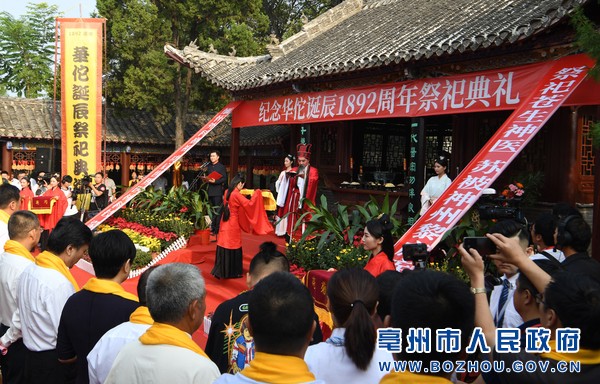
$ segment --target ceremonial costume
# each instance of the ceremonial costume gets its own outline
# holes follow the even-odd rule
[[[388,270],[396,271],[395,266],[393,262],[389,260],[387,254],[382,251],[370,259],[364,268],[366,270],[370,273],[375,277],[379,276],[382,273]]]
[[[63,309],[58,330],[57,347],[59,359],[67,360],[77,357],[77,374],[76,383],[88,383],[88,370],[86,357],[99,339],[109,330],[122,323],[128,321],[130,316],[139,306],[136,296],[125,291],[120,284],[107,280],[92,278],[83,286],[81,291],[77,292],[68,299]]]
[[[56,345],[59,322],[62,310],[68,298],[79,289],[77,284],[63,260],[48,251],[44,251],[36,257],[36,265],[29,266],[22,273],[17,292],[17,300],[21,321],[21,326],[23,341],[28,350],[26,361],[26,381],[30,383],[41,383],[48,384],[52,383],[63,384],[66,379],[66,368],[58,360]]]
[[[450,186],[451,182],[450,178],[445,174],[442,177],[434,176],[429,179],[421,192],[421,201],[422,207],[420,213],[422,216],[435,200]]]
[[[218,278],[230,278],[241,277],[243,273],[242,262],[243,257],[242,253],[241,230],[258,235],[264,235],[273,231],[273,227],[269,222],[263,204],[262,193],[259,189],[255,190],[250,200],[244,197],[237,188],[234,188],[227,199],[227,191],[224,197],[224,204],[228,206],[230,213],[228,221],[221,220],[217,245],[215,266],[211,272],[212,275]]]
[[[3,382],[8,383],[18,383],[24,381],[24,369],[26,354],[26,350],[22,340],[20,315],[18,310],[17,299],[17,290],[20,277],[24,270],[36,262],[28,250],[21,244],[10,239],[5,245],[5,252],[0,254],[0,327],[1,344],[8,349],[7,355],[0,355],[0,367],[2,371]]]
[[[282,236],[286,234],[287,229],[288,217],[284,217],[286,213],[285,204],[289,188],[290,181],[292,178],[291,174],[287,171],[283,170],[280,174],[278,179],[275,184],[277,195],[277,203],[278,209],[277,214],[279,218],[279,222],[277,223],[275,228],[275,232],[277,236]]]
[[[198,345],[194,343],[190,335],[185,332],[167,324],[155,323],[139,339],[125,346],[118,355],[106,380],[105,384],[164,383],[180,383],[211,384],[219,375],[218,368],[206,355]]]
[[[337,328],[332,331],[331,337],[325,342],[310,346],[307,350],[304,358],[310,370],[317,378],[329,383],[341,383],[348,384],[355,383],[359,384],[366,383],[377,383],[386,374],[379,367],[379,362],[387,361],[393,362],[393,357],[391,353],[376,348],[368,368],[364,371],[357,368],[346,352],[344,345],[345,328]]]
[[[21,199],[20,209],[23,210],[30,210],[30,203],[31,203],[34,196],[34,194],[32,190],[28,187],[21,189],[20,193]]]
[[[303,200],[307,199],[315,203],[319,177],[318,169],[310,165],[303,167],[293,168],[292,171],[293,176],[290,177],[285,203],[279,215],[281,217],[287,215],[287,226],[286,233],[291,236],[298,219],[307,209]],[[297,151],[298,158],[302,157],[309,159],[311,152],[311,144],[298,144]],[[306,216],[305,220],[311,219]]]
[[[222,384],[245,383],[249,384],[268,383],[290,384],[299,383],[307,383],[324,384],[325,382],[321,380],[317,380],[303,360],[294,356],[268,354],[263,352],[257,352],[256,356],[251,365],[247,367],[242,371],[234,375],[229,374],[225,374],[214,382],[216,384]]]
[[[46,214],[38,215],[40,222],[41,226],[45,229],[50,230],[54,229],[59,220],[63,217],[68,207],[68,201],[66,197],[61,188],[57,186],[57,187],[48,190],[41,196],[44,196],[56,198],[56,201],[53,206],[52,213]]]
[[[100,384],[104,383],[117,356],[123,347],[128,344],[138,340],[140,336],[146,332],[149,327],[153,324],[153,320],[146,306],[139,306],[131,315],[128,322],[125,322],[113,328],[104,334],[87,356],[89,380],[90,384]]]

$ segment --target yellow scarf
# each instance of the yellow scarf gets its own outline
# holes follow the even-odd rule
[[[278,355],[256,352],[255,357],[251,362],[249,366],[247,366],[240,372],[246,377],[256,381],[268,383],[289,384],[312,382],[316,380],[315,376],[310,372],[304,360],[294,356]]]
[[[155,322],[154,321],[149,312],[149,311],[148,307],[144,306],[139,306],[130,316],[129,321],[136,324],[144,324],[151,325]]]
[[[52,253],[48,251],[44,251],[36,257],[36,263],[38,266],[55,270],[62,274],[64,277],[70,281],[76,291],[79,291],[79,286],[66,265],[62,259]]]
[[[562,353],[556,352],[556,340],[551,340],[548,342],[552,352],[539,354],[541,357],[557,361],[580,361],[581,364],[586,365],[596,365],[600,364],[600,350],[579,349],[579,351],[575,353]]]
[[[1,209],[0,210],[0,221],[4,222],[5,224],[9,224],[8,223],[10,216],[8,213]]]
[[[4,249],[6,252],[15,255],[21,256],[33,262],[35,262],[34,258],[28,250],[20,243],[16,241],[12,240],[8,240],[5,244]]]
[[[155,322],[139,339],[142,344],[147,345],[172,345],[188,349],[204,357],[209,358],[206,354],[192,339],[187,333],[173,326],[163,323],[159,323]]]
[[[452,383],[451,381],[445,378],[437,376],[420,374],[416,374],[411,372],[391,372],[383,377],[379,383],[382,384],[443,384]]]
[[[89,291],[97,293],[106,294],[111,294],[119,296],[125,299],[137,302],[139,301],[136,296],[124,290],[124,288],[119,284],[115,282],[102,279],[100,279],[93,277],[81,288]]]

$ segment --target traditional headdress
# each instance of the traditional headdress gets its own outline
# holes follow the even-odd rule
[[[302,144],[302,143],[297,145],[297,157],[304,157],[308,159],[310,158],[312,144]]]

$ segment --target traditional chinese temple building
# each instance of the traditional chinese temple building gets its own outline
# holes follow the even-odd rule
[[[346,0],[303,26],[302,31],[280,43],[274,36],[264,56],[238,58],[210,53],[192,44],[181,49],[166,45],[166,54],[232,94],[235,99],[245,101],[232,114],[233,127],[280,124],[292,124],[290,146],[304,138],[313,144],[312,164],[319,168],[325,184],[341,202],[364,200],[370,195],[388,192],[370,189],[375,184],[395,185],[391,192],[409,206],[426,179],[418,169],[431,169],[436,156],[444,151],[450,154],[450,177],[455,178],[494,135],[515,109],[538,84],[552,62],[580,53],[569,17],[580,5],[588,16],[598,23],[600,8],[596,1],[526,0],[501,1],[485,0],[430,1],[426,0]],[[493,148],[518,154],[507,169],[503,169],[493,185],[497,190],[521,175],[540,171],[544,176],[540,200],[547,202],[565,201],[583,204],[600,203],[598,187],[594,193],[594,155],[589,134],[590,125],[600,118],[600,92],[597,84],[588,79],[562,100],[560,85],[552,89],[558,109],[543,117],[543,128],[530,140],[496,142]],[[341,188],[342,181],[360,183],[356,189]],[[527,121],[535,121],[538,116],[528,115]],[[526,126],[520,126],[523,135],[528,134]],[[539,109],[534,114],[543,115],[546,111]],[[409,189],[397,186],[412,183]]]
[[[47,172],[60,171],[61,154],[59,149],[61,140],[60,121],[60,103],[57,104],[57,110],[53,114],[53,102],[46,100],[0,97],[0,136],[2,140],[2,169],[9,171],[25,170],[29,173],[42,170]],[[172,153],[175,140],[174,122],[160,123],[149,112],[108,108],[106,120],[106,145],[103,149],[103,159],[106,153],[106,169],[117,184],[127,185],[132,171],[144,174],[148,173]],[[279,174],[281,160],[287,150],[283,145],[289,141],[289,127],[278,126],[269,131],[253,128],[240,133],[240,155],[250,174],[256,174],[249,181],[266,188],[270,174]],[[182,159],[182,163],[185,179],[191,182],[198,173],[210,150],[219,148],[223,153],[223,160],[225,164],[229,163],[228,157],[231,138],[231,122],[228,120],[216,128],[189,154]],[[213,115],[190,113],[185,131],[185,138],[190,137],[202,125],[210,119]],[[88,169],[87,173],[92,174],[99,170]],[[52,164],[52,148],[54,148],[54,164]]]

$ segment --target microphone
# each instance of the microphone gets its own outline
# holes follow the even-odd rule
[[[204,163],[199,167],[202,169],[206,168],[207,166],[211,164],[211,163],[212,162],[208,161]]]

